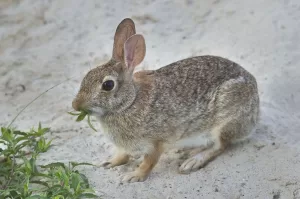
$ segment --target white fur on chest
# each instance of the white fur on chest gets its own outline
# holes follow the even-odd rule
[[[142,155],[149,154],[152,150],[153,152],[154,148],[153,144],[146,140],[135,138],[137,139],[125,139],[116,132],[112,132],[113,129],[111,129],[107,128],[107,126],[102,124],[101,127],[101,132],[103,132],[103,133],[108,140],[110,142],[116,147],[123,151],[127,152],[129,154],[134,156],[137,155]]]

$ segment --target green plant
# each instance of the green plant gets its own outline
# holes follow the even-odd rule
[[[47,128],[42,128],[40,124],[37,130],[32,129],[28,132],[19,131],[9,128],[2,127],[1,130],[0,142],[3,146],[0,150],[0,155],[1,159],[0,164],[0,199],[4,199],[8,198],[15,199],[69,199],[92,198],[97,198],[93,191],[89,186],[89,182],[85,175],[79,172],[76,168],[81,165],[92,165],[88,163],[82,163],[70,162],[67,166],[61,162],[50,163],[50,164],[39,166],[36,164],[39,154],[46,152],[51,147],[51,141],[47,141],[44,136],[49,129]]]
[[[22,112],[35,101],[50,90],[69,80],[68,78],[43,92],[31,101],[15,116],[7,127],[1,127],[0,142],[0,199],[72,199],[95,198],[99,198],[90,187],[87,177],[78,171],[77,167],[81,165],[92,165],[88,163],[69,162],[66,166],[64,163],[60,162],[51,163],[46,165],[37,165],[38,158],[41,153],[47,152],[51,145],[51,141],[48,141],[45,137],[45,133],[49,131],[49,128],[42,128],[40,123],[37,130],[31,129],[27,132],[16,130],[10,127]],[[83,120],[85,116],[81,116]],[[89,117],[88,122],[90,123]]]
[[[78,122],[82,121],[87,115],[87,120],[89,127],[95,131],[96,132],[98,131],[95,129],[91,123],[90,116],[90,114],[86,111],[81,111],[79,112],[68,112],[70,115],[77,116],[76,121]]]

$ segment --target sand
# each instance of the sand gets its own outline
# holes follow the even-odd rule
[[[71,102],[79,87],[82,77],[93,67],[109,60],[111,56],[113,36],[117,24],[125,17],[130,17],[136,22],[137,32],[143,34],[146,40],[147,49],[146,58],[138,69],[156,69],[175,61],[192,56],[208,54],[223,56],[239,63],[254,75],[257,79],[261,101],[262,118],[257,131],[245,142],[235,145],[204,168],[189,175],[182,175],[177,173],[179,161],[177,153],[169,152],[164,154],[146,182],[127,184],[120,183],[120,175],[134,167],[138,163],[135,159],[131,164],[108,170],[102,168],[84,167],[80,169],[89,177],[91,184],[103,198],[149,198],[154,199],[173,198],[235,199],[242,198],[300,199],[300,130],[300,1],[296,0],[229,0],[223,1],[185,0],[162,1],[156,0],[134,0],[130,1],[64,0],[43,1],[29,0],[0,0],[0,95],[1,125],[5,125],[31,100],[39,94],[54,85],[68,78],[72,79],[49,91],[20,115],[14,125],[23,130],[37,125],[39,121],[45,126],[51,127],[51,137],[55,138],[54,145],[49,152],[41,157],[43,162],[58,161],[75,161],[102,162],[112,154],[112,147],[104,138],[100,131],[96,133],[84,122],[76,123],[73,117],[65,112],[72,110]],[[100,127],[94,122],[95,128]]]

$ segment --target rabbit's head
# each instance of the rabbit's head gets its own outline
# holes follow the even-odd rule
[[[113,51],[112,59],[106,64],[97,67],[88,72],[82,81],[80,89],[76,97],[72,103],[73,108],[78,111],[83,110],[97,116],[101,116],[107,112],[111,112],[122,111],[132,104],[135,98],[137,93],[133,79],[133,72],[135,67],[143,61],[145,54],[145,41],[142,35],[135,34],[135,26],[133,20],[126,18],[118,26],[115,33]]]

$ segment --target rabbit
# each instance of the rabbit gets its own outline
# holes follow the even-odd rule
[[[132,155],[138,154],[143,157],[141,164],[132,172],[125,173],[120,180],[124,182],[141,182],[146,180],[163,152],[171,147],[194,151],[178,168],[180,173],[187,174],[203,167],[223,152],[230,144],[248,137],[254,129],[259,119],[259,98],[257,84],[255,77],[235,62],[218,56],[206,55],[188,58],[175,62],[156,70],[145,70],[134,72],[135,68],[143,61],[146,53],[145,38],[140,34],[136,34],[135,23],[129,18],[125,18],[118,26],[115,33],[112,56],[111,60],[105,64],[94,68],[87,73],[83,79],[78,93],[72,103],[72,107],[78,111],[83,110],[96,117],[100,122],[102,131],[115,147],[115,155],[110,159],[100,165],[106,168],[110,168],[126,164]]]

